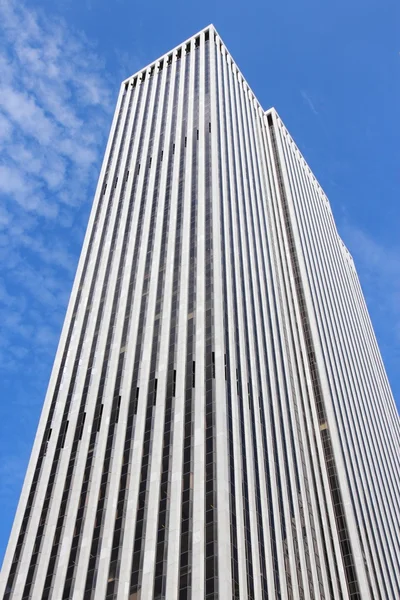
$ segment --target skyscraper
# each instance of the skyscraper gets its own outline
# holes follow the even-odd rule
[[[329,202],[274,109],[264,112],[215,30],[212,25],[122,83],[84,244],[38,430],[1,575],[0,596],[4,600],[152,600],[243,600],[290,599],[397,600],[400,596],[399,420],[352,259],[337,232]]]

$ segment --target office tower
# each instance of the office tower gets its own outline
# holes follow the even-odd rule
[[[329,202],[274,109],[263,111],[212,25],[122,84],[77,273],[35,443],[3,567],[0,597],[6,600],[112,600],[227,600],[307,599],[398,600],[399,596],[399,421],[352,259],[337,233]]]

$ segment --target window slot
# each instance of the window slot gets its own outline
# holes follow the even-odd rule
[[[224,356],[224,366],[225,376],[225,380],[227,380],[227,362],[226,353]]]
[[[43,452],[43,456],[45,456],[46,455],[48,446],[52,431],[52,429],[49,429],[45,443]]]
[[[150,77],[154,75],[155,67],[154,65],[153,65],[150,70],[149,73]]]
[[[186,149],[187,146],[187,137],[185,137],[184,145]]]
[[[208,29],[205,33],[205,40],[206,42],[209,41],[209,31]]]
[[[106,192],[107,186],[107,183],[105,183],[103,189],[103,196]]]
[[[118,176],[117,175],[115,182],[115,187],[117,187],[118,180]]]
[[[129,90],[128,89],[129,82],[126,82],[125,85],[125,91]]]
[[[84,427],[84,425],[86,417],[86,412],[84,412],[81,417],[80,429],[79,430],[79,435],[78,439],[81,440],[82,438]]]
[[[193,361],[192,366],[192,386],[194,389],[195,385],[195,361]]]
[[[212,352],[212,376],[215,380],[215,354],[216,353]]]
[[[174,370],[173,379],[173,391],[172,396],[175,397],[176,393],[176,370]]]
[[[153,405],[156,405],[157,391],[158,384],[158,380],[156,379],[155,378],[154,388],[153,401]]]
[[[173,154],[175,154],[175,144],[173,144]]]
[[[161,151],[160,161],[161,160],[162,162],[163,158],[163,151]]]
[[[149,169],[151,167],[152,159],[152,157],[150,157],[149,160]]]
[[[119,396],[118,399],[117,406],[116,410],[115,423],[118,423],[120,410],[121,400],[121,396]]]
[[[167,59],[167,66],[170,66],[172,63],[172,54],[170,54]]]
[[[182,49],[180,47],[177,51],[176,56],[176,57],[178,61],[181,57],[182,53]]]
[[[209,133],[211,133],[211,123],[209,123]]]
[[[160,72],[163,68],[164,62],[165,61],[161,60],[158,66],[158,69]]]
[[[129,169],[126,174],[126,182],[128,180],[129,176]]]
[[[199,140],[199,131],[197,128],[197,140]]]
[[[135,77],[132,82],[131,84],[133,88],[135,88],[137,84],[137,77]]]
[[[97,431],[101,430],[100,429],[102,417],[103,411],[103,404],[100,405],[100,406],[98,418]]]
[[[67,421],[63,423],[62,430],[60,447],[64,449],[64,445],[68,428],[69,424],[69,421]]]
[[[132,414],[136,415],[137,413],[138,403],[139,391],[139,387],[137,387],[136,392],[136,394],[134,404],[134,413]]]
[[[198,36],[197,38],[196,36],[195,43],[195,48],[198,48],[200,45],[200,36]]]
[[[191,45],[189,41],[186,45],[185,50],[187,55],[187,53],[190,53],[191,47]]]

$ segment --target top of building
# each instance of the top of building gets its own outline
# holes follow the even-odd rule
[[[265,112],[263,108],[228,50],[217,31],[214,25],[210,24],[178,45],[144,67],[123,81],[121,85],[127,85],[131,82],[135,81],[142,83],[148,77],[159,71],[166,65],[168,66],[172,64],[174,60],[178,60],[184,55],[189,53],[192,47],[196,48],[200,46],[203,40],[206,41],[213,39],[220,51],[226,55],[227,59],[236,73],[241,82],[247,89],[255,105],[260,111]],[[268,112],[275,109],[269,108]]]

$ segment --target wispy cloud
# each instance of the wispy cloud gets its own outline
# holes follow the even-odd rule
[[[319,115],[319,113],[316,108],[312,99],[311,98],[310,94],[306,91],[305,90],[301,90],[300,92],[303,99],[315,115]]]
[[[0,39],[0,367],[0,503],[7,514],[11,517],[23,478],[33,432],[47,381],[49,365],[54,354],[76,263],[85,223],[87,219],[112,107],[109,82],[101,60],[88,40],[82,34],[73,31],[62,21],[31,9],[19,0],[0,0],[0,19],[2,32]],[[7,428],[11,422],[20,435],[10,443]]]
[[[2,266],[0,278],[0,376],[4,382],[24,365],[24,385],[37,385],[39,372],[45,380],[49,374],[41,369],[44,362],[47,366],[55,348],[58,332],[72,280],[82,235],[82,224],[87,218],[113,102],[105,68],[91,43],[81,33],[71,30],[62,20],[34,10],[18,0],[0,0],[0,19],[2,31],[0,42],[0,261]]]
[[[369,233],[346,222],[340,229],[344,239],[352,254],[358,271],[365,296],[374,322],[374,326],[380,343],[381,349],[387,363],[390,372],[393,364],[400,359],[400,351],[393,354],[393,348],[400,348],[400,246],[391,245],[374,237]]]

